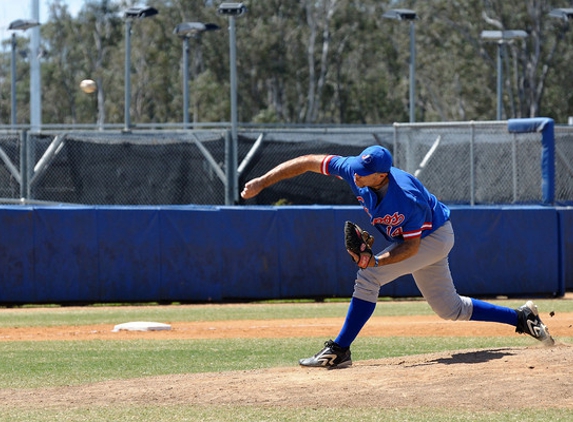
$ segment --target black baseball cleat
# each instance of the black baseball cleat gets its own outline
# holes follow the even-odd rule
[[[539,317],[537,306],[532,301],[528,301],[522,306],[517,309],[518,317],[518,321],[515,332],[528,334],[540,341],[547,346],[553,346],[555,343],[548,330]]]
[[[338,369],[348,367],[352,365],[350,348],[343,348],[333,341],[330,340],[325,342],[324,347],[320,352],[309,358],[299,360],[299,365],[307,367],[318,367],[330,369]]]

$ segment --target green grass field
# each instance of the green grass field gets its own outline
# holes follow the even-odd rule
[[[264,368],[296,366],[298,359],[317,349],[325,338],[298,338],[292,339],[143,340],[35,341],[0,341],[0,390],[45,388],[87,384],[102,381],[143,378],[159,375],[252,370]],[[127,403],[111,406],[74,406],[69,408],[7,407],[0,404],[0,421],[276,421],[493,421],[573,421],[573,410],[550,409],[546,411],[460,412],[412,409],[338,409],[334,400],[323,407],[298,409],[245,406],[236,407],[149,404],[144,406]],[[320,303],[275,303],[231,305],[103,307],[95,306],[76,308],[45,307],[28,309],[0,309],[0,336],[3,328],[71,325],[112,324],[136,320],[167,322],[295,318],[344,317],[348,304],[344,302]],[[520,346],[531,344],[531,339],[521,335],[509,338],[490,337],[396,337],[392,338],[360,337],[353,347],[353,353],[363,359],[375,359],[460,349]],[[383,301],[376,309],[377,316],[430,315],[431,311],[424,301]],[[537,300],[538,307],[548,311],[573,312],[573,302],[564,300]],[[523,301],[503,301],[504,306],[518,307]],[[573,338],[560,339],[571,343]],[[329,388],[326,384],[316,388]]]

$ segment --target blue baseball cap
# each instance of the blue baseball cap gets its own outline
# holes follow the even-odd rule
[[[376,145],[367,148],[359,155],[355,157],[351,157],[349,161],[350,166],[355,173],[360,176],[366,176],[375,173],[389,173],[393,161],[391,153],[384,147]]]

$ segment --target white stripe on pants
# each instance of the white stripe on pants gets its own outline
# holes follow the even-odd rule
[[[421,240],[419,250],[417,254],[403,261],[375,268],[371,267],[358,271],[353,297],[374,303],[378,300],[380,287],[389,283],[403,275],[412,274],[418,288],[434,312],[443,319],[454,320],[469,320],[473,310],[471,299],[457,294],[448,265],[448,255],[454,244],[454,235],[451,223],[448,221],[435,232]],[[384,251],[392,249],[397,245],[392,245]]]

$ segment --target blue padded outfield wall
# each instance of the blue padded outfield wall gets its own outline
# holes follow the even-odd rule
[[[0,304],[127,302],[190,302],[301,298],[349,297],[352,293],[356,268],[343,246],[343,222],[348,219],[368,228],[366,214],[357,206],[275,207],[118,207],[60,206],[56,207],[2,206],[0,210]],[[559,296],[573,286],[573,209],[534,206],[530,207],[452,207],[452,219],[456,234],[456,243],[450,257],[451,270],[459,293],[475,296]],[[406,276],[383,288],[381,296],[420,296],[411,278]],[[376,251],[383,247],[382,235],[377,235]]]

